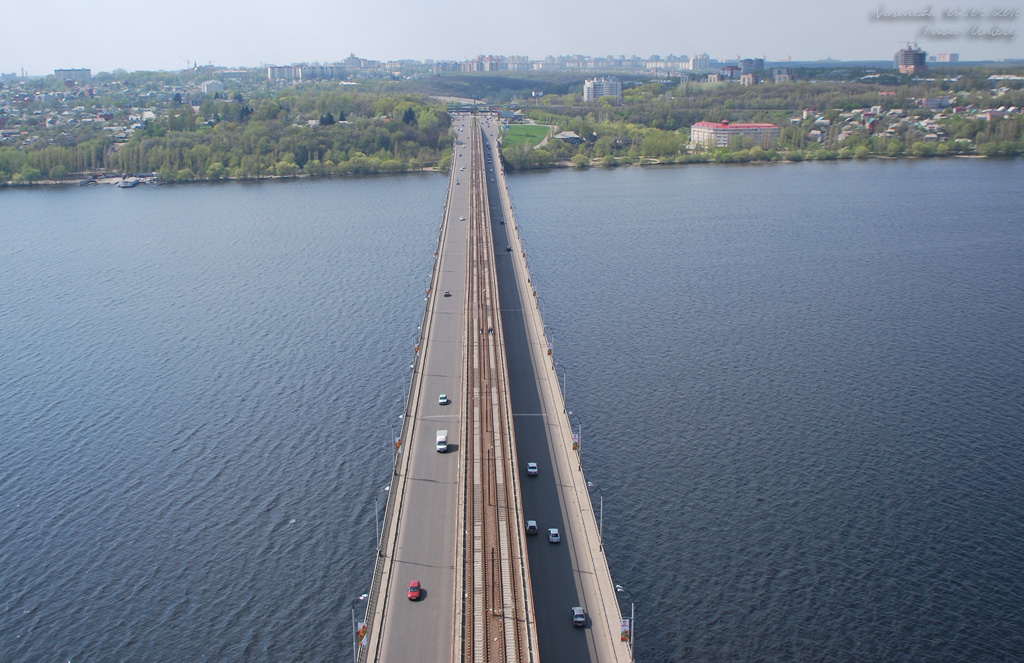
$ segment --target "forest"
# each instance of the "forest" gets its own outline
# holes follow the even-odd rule
[[[446,171],[451,159],[451,131],[445,96],[477,99],[519,111],[527,121],[579,135],[579,141],[549,140],[541,147],[521,142],[501,151],[509,169],[630,164],[825,159],[972,154],[991,156],[1024,154],[1024,92],[1020,78],[994,84],[990,67],[963,67],[925,79],[853,69],[801,71],[801,81],[744,86],[733,82],[708,82],[676,77],[636,76],[624,81],[621,104],[609,98],[583,103],[581,73],[476,73],[427,76],[413,80],[287,83],[269,82],[254,72],[211,94],[200,93],[197,81],[172,73],[98,75],[87,92],[47,79],[21,91],[0,88],[0,129],[15,124],[21,134],[0,144],[0,184],[79,179],[100,174],[156,174],[164,182],[404,172],[430,168]],[[692,147],[688,128],[697,121],[735,122],[771,122],[780,128],[778,144],[764,147],[742,142],[711,151]],[[924,99],[945,99],[951,108],[922,108]],[[1004,117],[983,118],[982,109],[1010,108]],[[869,125],[857,114],[872,107],[881,110]],[[105,116],[107,121],[75,120],[84,114]],[[150,110],[146,119],[131,118],[142,109]]]
[[[621,105],[604,98],[584,105],[579,94],[548,95],[524,108],[525,115],[536,123],[575,133],[584,140],[577,145],[552,139],[538,149],[521,146],[503,149],[503,157],[511,168],[543,168],[559,163],[570,163],[577,167],[647,163],[731,162],[912,156],[923,157],[967,153],[990,156],[1024,155],[1024,116],[1018,111],[993,120],[978,119],[973,111],[997,107],[1020,109],[1024,104],[1024,92],[1020,88],[993,90],[985,72],[969,72],[955,80],[912,81],[904,76],[901,84],[888,85],[848,81],[821,81],[741,86],[734,83],[709,83],[651,81],[624,87]],[[737,122],[769,122],[780,128],[778,145],[770,149],[743,143],[705,152],[689,146],[689,127],[697,121],[724,121]],[[966,112],[921,108],[918,99],[946,97]],[[869,129],[850,115],[853,110],[880,107],[883,113]]]
[[[116,141],[103,128],[78,127],[72,137],[63,132],[53,140],[20,147],[0,146],[0,181],[59,180],[66,177],[102,173],[156,173],[165,182],[291,176],[399,172],[432,167],[445,168],[450,159],[450,119],[444,105],[419,94],[409,94],[348,91],[336,85],[313,84],[285,88],[262,99],[246,99],[239,92],[205,99],[197,110],[178,94],[168,102],[165,113],[140,125],[126,141]]]

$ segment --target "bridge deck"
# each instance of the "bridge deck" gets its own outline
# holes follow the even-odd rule
[[[618,639],[620,608],[598,535],[597,524],[564,407],[496,148],[496,126],[485,119],[482,134],[476,120],[464,117],[454,121],[459,133],[453,156],[452,177],[424,319],[402,440],[408,440],[397,464],[385,518],[384,537],[367,612],[369,632],[359,657],[377,661],[429,660],[438,661],[630,660],[630,649]],[[585,629],[572,626],[569,607],[584,606],[589,617]],[[449,430],[449,453],[436,453],[433,438],[440,427]],[[414,603],[404,596],[410,579],[421,580],[425,597]],[[525,519],[538,520],[542,536],[525,536]],[[564,540],[555,546],[543,534],[548,527],[558,527]],[[539,476],[526,475],[526,462],[538,462]],[[439,393],[447,393],[452,405],[438,404]]]

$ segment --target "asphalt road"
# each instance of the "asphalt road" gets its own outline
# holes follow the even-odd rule
[[[548,421],[538,387],[538,372],[533,363],[511,253],[504,248],[512,244],[508,237],[508,225],[500,222],[505,219],[498,186],[504,186],[503,177],[488,171],[489,200],[494,240],[504,336],[509,374],[509,386],[516,441],[524,520],[537,520],[539,535],[526,537],[541,661],[563,661],[570,662],[596,660],[596,649],[589,619],[587,629],[572,626],[571,606],[587,606],[577,578],[572,554],[573,532],[567,524],[560,486],[568,481],[561,479],[551,451],[552,445],[548,438]],[[558,528],[563,540],[558,544],[548,543],[547,528]],[[526,469],[527,462],[537,462],[539,471],[537,476],[527,476]],[[496,130],[488,131],[492,145],[496,138]]]
[[[448,228],[441,253],[440,278],[433,296],[434,318],[424,346],[419,407],[415,414],[415,435],[406,446],[406,488],[390,585],[380,661],[450,661],[452,653],[453,633],[460,422],[464,396],[462,392],[464,317],[463,311],[466,282],[467,222],[458,220],[469,215],[469,174],[453,187],[448,210]],[[453,159],[456,169],[469,165],[469,145],[458,146]],[[436,431],[448,429],[449,447],[447,454],[435,451]],[[421,582],[422,596],[418,602],[407,599],[408,584],[415,579]],[[440,393],[446,393],[452,403],[442,406],[437,402]],[[454,123],[468,127],[469,119]],[[452,292],[450,297],[443,297],[444,290]]]
[[[422,382],[413,440],[405,445],[405,494],[397,536],[393,570],[386,591],[387,618],[381,623],[380,661],[452,661],[454,620],[460,423],[464,406],[462,388],[465,290],[466,286],[467,222],[458,219],[469,216],[469,117],[454,121],[464,145],[457,145],[453,161],[458,184],[452,187],[438,283],[433,298],[433,320],[422,358]],[[487,164],[487,181],[514,429],[516,438],[524,520],[537,520],[540,533],[526,538],[540,661],[569,661],[615,660],[611,637],[603,619],[591,619],[591,612],[601,610],[598,599],[585,594],[597,590],[573,486],[573,467],[553,444],[561,404],[543,398],[547,367],[534,365],[522,302],[533,303],[529,293],[520,293],[512,253],[504,249],[510,242],[499,188],[506,184],[493,157]],[[579,605],[588,610],[586,628],[572,626],[570,607]],[[435,451],[436,430],[449,430],[449,451],[444,455]],[[489,143],[484,150],[491,155],[498,128],[493,121],[482,120]],[[415,603],[405,598],[410,580],[421,581],[423,597]],[[547,542],[546,530],[558,527],[563,539],[558,545]],[[526,476],[526,463],[537,462],[538,476]],[[438,405],[439,393],[447,393],[452,404]],[[451,290],[452,297],[442,297],[443,290]]]

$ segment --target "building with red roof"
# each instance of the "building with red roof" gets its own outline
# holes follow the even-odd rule
[[[773,148],[777,144],[779,129],[776,125],[768,123],[738,123],[734,124],[727,121],[721,122],[698,122],[691,126],[691,145],[711,149],[741,144],[743,138],[750,138],[754,144],[766,149]]]

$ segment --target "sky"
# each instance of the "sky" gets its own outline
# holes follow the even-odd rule
[[[0,72],[45,76],[58,68],[88,68],[93,71],[178,70],[195,63],[231,67],[338,61],[351,54],[374,60],[464,60],[483,54],[524,55],[537,60],[549,55],[694,55],[706,52],[713,58],[764,57],[768,60],[888,60],[907,42],[916,42],[930,54],[954,52],[963,60],[1024,59],[1024,0],[992,0],[1006,15],[992,16],[993,6],[979,2],[894,0],[648,0],[636,3],[601,0],[522,0],[506,3],[460,0],[389,0],[382,2],[343,0],[173,0],[169,2],[50,0],[10,3],[0,15]]]

